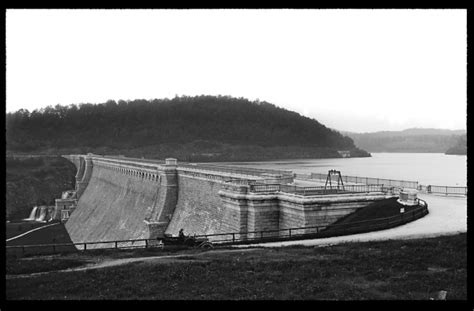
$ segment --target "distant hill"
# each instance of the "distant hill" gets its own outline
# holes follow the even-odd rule
[[[338,150],[350,150],[352,156],[371,156],[366,152],[357,148],[352,139],[328,128],[316,120],[308,118],[269,103],[225,96],[200,96],[190,97],[184,96],[171,99],[138,100],[128,101],[108,101],[102,104],[85,104],[49,107],[31,112],[24,110],[6,114],[7,140],[7,152],[40,153],[80,153],[91,152],[99,154],[122,154],[127,156],[156,158],[175,157],[183,161],[236,161],[293,158],[307,158],[340,157]]]
[[[410,136],[427,135],[439,135],[443,136],[460,135],[464,134],[467,132],[464,130],[452,130],[446,129],[424,128],[409,128],[411,129],[406,129],[401,131],[381,132],[377,132],[380,133],[390,133],[390,135]]]
[[[452,155],[467,155],[467,135],[465,134],[463,135],[461,135],[453,146],[448,149],[445,154]]]
[[[438,153],[444,153],[457,142],[460,136],[466,134],[465,130],[430,129],[430,128],[413,128],[400,131],[384,131],[368,133],[341,132],[345,135],[351,137],[357,146],[370,152],[415,152]]]

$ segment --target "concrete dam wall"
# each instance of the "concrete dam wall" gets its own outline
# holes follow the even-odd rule
[[[231,218],[231,211],[224,206],[218,194],[221,188],[221,183],[215,180],[211,180],[196,176],[191,176],[181,172],[178,178],[178,198],[175,211],[166,232],[170,234],[176,235],[182,227],[186,233],[195,234],[210,234],[226,232],[235,232],[237,228],[233,228],[226,220]]]
[[[129,176],[120,176],[117,172],[99,167],[95,167],[89,183],[78,202],[78,206],[66,224],[66,228],[74,241],[90,241],[146,238],[147,227],[144,221],[149,207],[155,205],[158,200],[160,187],[154,182]]]
[[[346,215],[377,200],[393,197],[394,193],[382,192],[314,195],[306,196],[285,192],[277,186],[292,183],[294,176],[293,172],[284,171],[249,169],[234,169],[220,166],[177,163],[175,159],[160,161],[119,157],[106,157],[89,154],[65,156],[77,166],[76,185],[77,205],[66,223],[66,227],[73,242],[83,242],[148,238],[154,238],[169,234],[176,235],[181,228],[188,234],[242,233],[263,230],[273,230],[331,224]],[[252,237],[253,233],[248,233],[247,237]]]

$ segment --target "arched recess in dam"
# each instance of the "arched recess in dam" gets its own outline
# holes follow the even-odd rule
[[[293,193],[287,193],[277,186],[292,183],[294,176],[291,172],[285,171],[246,169],[232,169],[218,166],[177,163],[175,159],[160,161],[120,157],[100,156],[90,154],[65,156],[76,164],[78,171],[76,179],[77,206],[66,223],[66,227],[73,242],[84,242],[150,238],[160,237],[165,233],[176,235],[182,227],[186,234],[206,234],[268,230],[331,224],[346,215],[377,200],[393,197],[394,193],[386,192],[358,193],[335,195],[317,195],[303,196]],[[250,182],[258,182],[260,187],[251,187]]]

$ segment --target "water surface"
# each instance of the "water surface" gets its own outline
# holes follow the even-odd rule
[[[381,178],[413,181],[417,181],[421,184],[425,185],[466,186],[467,180],[467,155],[447,155],[440,153],[372,153],[372,157],[364,158],[345,158],[323,159],[300,159],[256,162],[228,162],[225,164],[259,168],[263,168],[285,170],[289,170],[298,173],[327,173],[328,170],[333,169],[339,170],[344,175]]]

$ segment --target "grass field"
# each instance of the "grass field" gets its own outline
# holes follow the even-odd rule
[[[295,247],[248,250],[237,250],[231,253],[196,250],[180,253],[188,256],[169,260],[155,260],[93,270],[60,273],[54,272],[43,275],[11,279],[6,277],[6,300],[27,299],[200,299],[315,300],[375,300],[379,299],[428,300],[442,290],[447,291],[447,300],[467,300],[467,278],[466,233],[457,235],[426,239],[342,244],[328,247]],[[20,273],[31,271],[33,265],[38,272],[43,267],[58,267],[77,266],[79,261],[86,263],[94,259],[90,252],[65,256],[29,258],[21,259],[23,266],[16,260],[7,261],[7,272]],[[141,254],[128,251],[127,257]],[[122,257],[126,253],[118,252]]]

